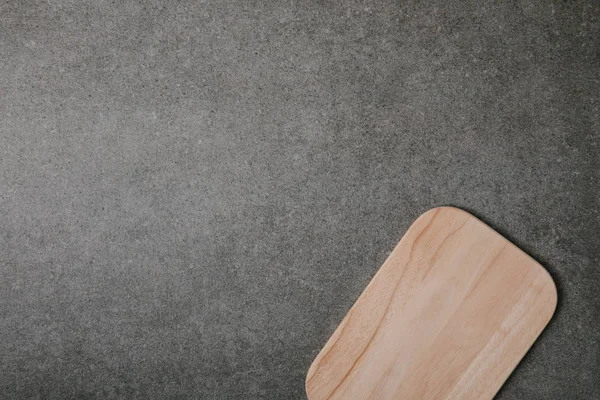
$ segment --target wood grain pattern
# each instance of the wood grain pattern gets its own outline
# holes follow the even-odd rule
[[[464,211],[448,206],[428,211],[416,220],[358,299],[311,365],[306,378],[306,390],[310,400],[341,399],[428,399],[485,400],[493,397],[549,321],[555,310],[557,299],[556,288],[550,276],[538,263],[479,220]]]

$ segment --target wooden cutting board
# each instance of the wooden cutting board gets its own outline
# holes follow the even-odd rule
[[[306,378],[306,390],[310,400],[337,399],[428,399],[485,400],[493,397],[544,328],[553,314],[557,303],[556,288],[549,274],[538,263],[479,220],[464,211],[448,206],[428,211],[416,220],[366,288],[311,365]]]

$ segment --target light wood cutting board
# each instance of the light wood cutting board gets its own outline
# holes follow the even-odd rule
[[[311,365],[306,378],[306,390],[310,400],[339,399],[428,399],[485,400],[493,397],[544,328],[553,314],[557,303],[556,288],[549,274],[538,263],[479,220],[464,211],[448,206],[428,211],[416,220],[358,299]]]

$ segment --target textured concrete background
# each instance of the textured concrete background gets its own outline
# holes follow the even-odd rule
[[[310,362],[412,221],[433,206],[452,205],[471,211],[543,263],[558,282],[560,303],[554,320],[496,398],[501,399],[600,399],[600,212],[600,3],[593,1],[456,2],[329,1],[94,1],[1,1],[0,5],[0,399],[109,399],[113,398],[304,399],[304,377]]]

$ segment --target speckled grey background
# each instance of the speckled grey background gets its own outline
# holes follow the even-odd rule
[[[501,399],[600,399],[600,21],[600,3],[593,1],[456,2],[328,1],[7,1],[0,2],[0,399],[303,399],[305,373],[310,362],[411,222],[434,205],[453,205],[471,211],[546,265],[559,286],[560,305],[553,321],[496,398]]]

